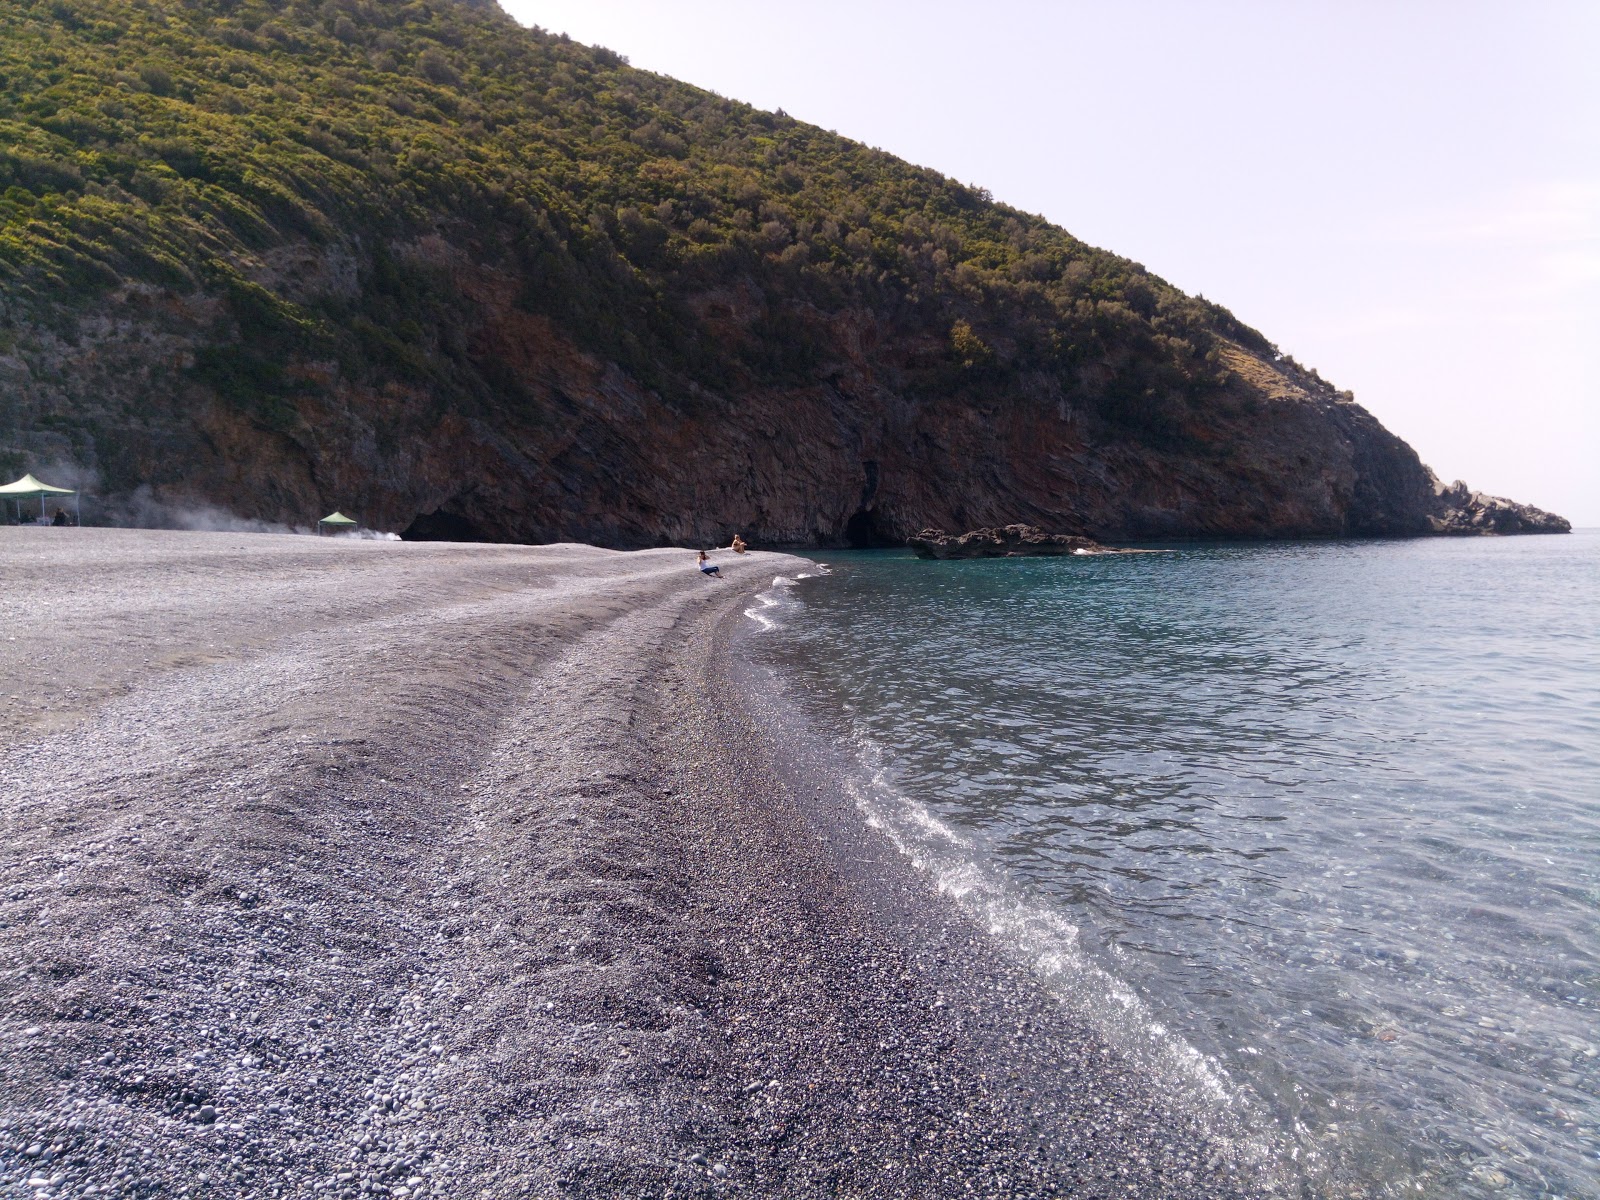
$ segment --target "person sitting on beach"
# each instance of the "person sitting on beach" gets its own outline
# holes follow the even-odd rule
[[[740,554],[746,553],[747,545],[739,534],[736,533],[733,537],[731,544],[731,548],[735,553]]]
[[[706,551],[702,550],[698,554],[698,566],[700,571],[707,576],[716,576],[720,577],[720,569],[718,565],[709,561],[709,557]]]
[[[60,527],[66,526],[70,523],[68,517],[63,508],[58,507],[55,511],[52,523],[53,526]]]

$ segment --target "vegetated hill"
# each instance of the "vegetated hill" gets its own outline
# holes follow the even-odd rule
[[[0,51],[0,473],[29,469],[87,480],[109,518],[157,520],[201,502],[250,518],[304,525],[334,507],[412,535],[634,544],[720,541],[737,528],[759,543],[828,544],[895,541],[928,524],[956,529],[1018,521],[1100,536],[1385,534],[1565,527],[1558,517],[1441,488],[1413,452],[1362,409],[1219,308],[974,189],[828,132],[627,66],[618,55],[517,25],[491,4],[446,0],[8,0]]]

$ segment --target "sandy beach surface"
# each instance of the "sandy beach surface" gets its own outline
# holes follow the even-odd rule
[[[288,536],[3,528],[0,547],[0,1194],[11,1196],[779,1197],[1226,1196],[1250,1194],[1225,1144],[1177,1112],[995,951],[862,823],[836,786],[843,759],[805,731],[740,650],[752,595],[803,564],[779,554],[719,555],[725,578],[702,579],[688,551],[392,543]]]

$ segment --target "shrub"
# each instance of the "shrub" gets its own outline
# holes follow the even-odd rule
[[[952,352],[964,368],[969,369],[988,363],[992,357],[992,350],[975,332],[969,322],[964,319],[958,319],[952,326],[950,333],[950,341]]]

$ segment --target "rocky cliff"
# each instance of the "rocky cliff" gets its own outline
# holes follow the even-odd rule
[[[1416,454],[1356,404],[1220,309],[977,191],[824,132],[628,68],[616,55],[517,27],[487,4],[253,2],[128,5],[63,0],[22,5],[1,39],[0,468],[84,481],[103,519],[167,523],[195,510],[303,527],[334,507],[407,536],[637,545],[722,542],[734,531],[767,546],[899,543],[918,530],[1025,524],[1096,538],[1366,536],[1565,530],[1562,519],[1437,482]]]

